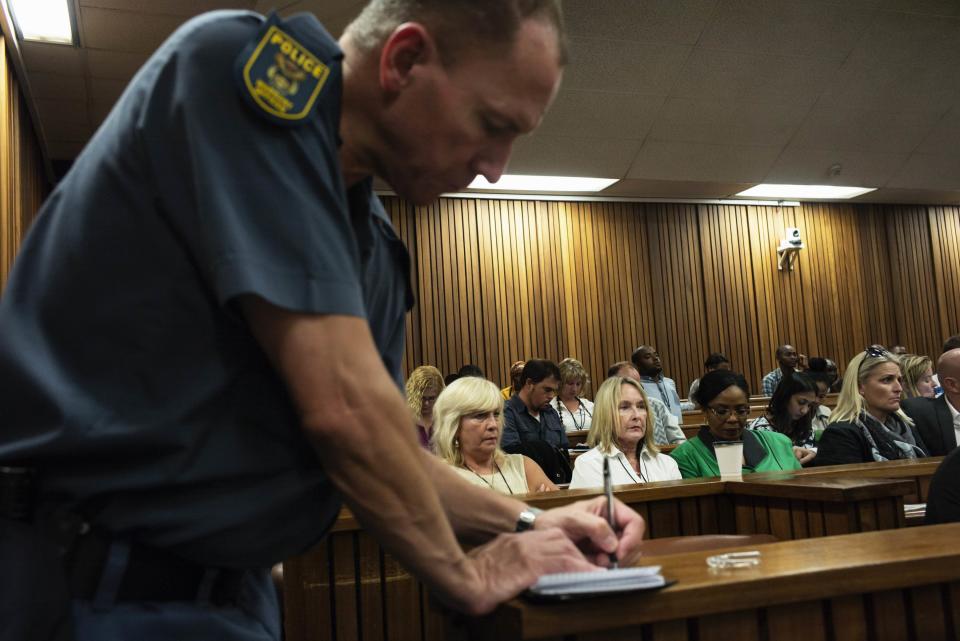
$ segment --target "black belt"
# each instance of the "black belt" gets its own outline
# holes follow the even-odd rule
[[[66,560],[67,580],[74,598],[93,601],[103,597],[105,580],[116,584],[106,588],[110,601],[153,601],[157,602],[190,601],[207,601],[216,605],[231,605],[237,602],[246,570],[204,567],[161,549],[107,538],[92,532],[78,537],[68,553]],[[111,568],[119,557],[123,561],[116,570]]]

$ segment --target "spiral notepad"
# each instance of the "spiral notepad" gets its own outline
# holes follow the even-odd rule
[[[545,596],[554,595],[589,594],[659,588],[665,585],[665,579],[660,573],[661,566],[644,566],[646,567],[619,568],[589,572],[563,573],[543,575],[536,584],[529,589],[532,594]]]

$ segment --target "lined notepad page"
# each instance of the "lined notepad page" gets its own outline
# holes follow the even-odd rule
[[[646,567],[619,568],[589,572],[565,573],[543,575],[536,584],[530,588],[533,593],[547,595],[597,593],[661,587],[666,583],[660,572],[661,566],[644,566]]]

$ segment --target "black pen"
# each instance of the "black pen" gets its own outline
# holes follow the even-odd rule
[[[609,458],[604,455],[603,462],[603,471],[604,489],[607,501],[607,519],[611,529],[615,531],[615,525],[613,509],[613,503],[612,486],[610,474]],[[618,568],[618,559],[615,552],[610,552],[609,557],[612,568]]]

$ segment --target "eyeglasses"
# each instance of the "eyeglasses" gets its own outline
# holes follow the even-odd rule
[[[715,416],[719,419],[726,419],[732,412],[739,418],[744,418],[750,415],[751,409],[749,406],[739,406],[731,409],[726,407],[718,408],[712,406],[708,406],[707,409]]]

